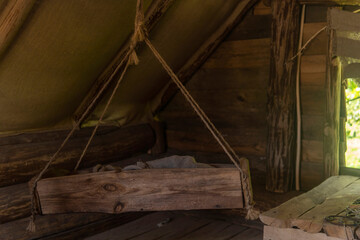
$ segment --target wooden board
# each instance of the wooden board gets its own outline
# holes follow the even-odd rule
[[[75,175],[64,177],[50,178],[39,181],[37,189],[41,205],[42,214],[64,213],[71,212],[93,212],[116,213],[135,211],[152,211],[175,210],[206,209],[221,208],[243,208],[243,202],[239,171],[232,168],[227,169],[205,168],[197,169],[148,169],[133,171],[116,172],[114,171],[86,174]]]
[[[279,228],[268,226],[264,226],[264,235],[263,240],[343,240],[339,238],[329,237],[323,233],[308,233],[298,229],[288,228]]]
[[[304,220],[304,215],[309,216],[309,222],[316,215],[312,214],[309,210],[314,209],[324,203],[328,202],[327,198],[333,199],[332,196],[336,197],[336,194],[343,194],[342,190],[347,187],[354,183],[359,182],[358,177],[348,176],[335,176],[328,179],[324,182],[310,191],[288,201],[284,203],[278,207],[272,209],[260,215],[260,220],[265,224],[271,226],[284,228],[288,228],[293,226],[297,226],[301,228],[300,223],[297,224],[293,222],[300,218]],[[315,217],[317,221],[318,220],[323,220],[325,214],[330,215],[332,214],[327,212],[322,215]],[[316,210],[316,214],[320,213],[320,211]],[[343,210],[346,206],[341,206]],[[360,188],[358,188],[358,193],[360,192]],[[331,202],[334,200],[328,200]],[[313,223],[316,224],[315,220]],[[307,212],[307,214],[303,214]]]
[[[29,181],[33,177],[41,171],[50,158],[58,148],[69,131],[55,131],[53,132],[20,134],[15,136],[0,138],[0,187]],[[152,128],[147,124],[141,124],[122,128],[114,127],[100,127],[93,140],[82,162],[81,167],[89,167],[101,163],[101,164],[120,159],[125,158],[137,153],[145,152],[153,146],[155,141],[155,137]],[[52,165],[52,167],[59,169],[60,168],[68,170],[72,170],[80,156],[83,149],[91,134],[93,128],[86,128],[80,130],[71,138]]]
[[[304,213],[292,221],[292,225],[301,229],[307,232],[320,232],[323,227],[323,222],[325,217],[331,215],[337,215],[343,211],[352,203],[357,199],[360,198],[360,178],[347,186],[342,188],[337,192],[327,197],[324,202],[315,206],[310,210]]]

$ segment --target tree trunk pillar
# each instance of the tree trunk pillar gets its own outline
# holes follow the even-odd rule
[[[294,173],[296,142],[296,96],[295,92],[296,80],[296,61],[289,61],[297,52],[300,21],[300,7],[296,0],[273,0],[271,4],[272,10],[272,27],[270,63],[270,77],[268,87],[268,102],[267,111],[268,136],[267,147],[267,169],[266,190],[274,192],[287,192],[292,186]]]

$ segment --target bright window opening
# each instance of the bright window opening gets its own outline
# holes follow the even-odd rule
[[[346,162],[346,167],[355,168],[360,168],[360,79],[348,79],[348,87],[346,90],[346,106],[347,112],[346,133],[347,141]]]

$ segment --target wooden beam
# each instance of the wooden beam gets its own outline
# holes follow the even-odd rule
[[[118,67],[128,50],[130,46],[130,35],[128,40],[120,50],[112,61],[97,79],[96,79],[88,93],[85,97],[82,102],[78,107],[73,116],[73,118],[76,122],[79,120],[86,110],[94,100],[102,87],[106,84],[110,86],[109,81],[108,83],[110,77]],[[146,29],[150,32],[159,20],[165,13],[169,7],[170,7],[174,0],[155,0],[151,5],[147,11],[144,24]],[[101,97],[95,101],[93,108],[98,104],[95,104],[101,101]],[[105,90],[100,94],[102,95],[107,91]],[[113,78],[118,80],[118,75]],[[117,74],[121,71],[122,65],[121,67]],[[92,113],[90,110],[88,114]]]
[[[4,8],[1,12],[0,19],[0,58],[7,49],[18,32],[25,21],[30,12],[33,7],[36,0],[11,0],[13,1],[8,1]]]
[[[330,237],[325,234],[326,233],[308,233],[303,231],[299,229],[287,228],[279,228],[268,226],[264,226],[264,235],[263,239],[266,240],[274,240],[272,239],[281,240],[287,240],[291,239],[302,240],[343,240],[340,238]]]
[[[243,208],[243,198],[241,190],[240,174],[238,170],[233,168],[203,168],[189,169],[149,169],[130,171],[117,172],[113,171],[88,174],[82,174],[62,177],[43,179],[38,182],[37,191],[39,198],[42,213],[47,214],[77,212],[88,212],[119,213],[133,211],[154,211],[177,210],[204,209],[237,208]]]
[[[15,136],[0,138],[0,186],[6,186],[28,181],[34,176],[39,173],[50,157],[57,149],[69,131],[55,131],[55,132],[28,134],[23,134]],[[94,138],[84,159],[81,167],[88,167],[99,163],[103,163],[131,156],[136,153],[145,152],[153,146],[155,141],[155,137],[152,128],[146,124],[133,126],[123,128],[111,127],[101,127]],[[91,133],[92,127],[78,131],[61,152],[52,167],[57,168],[66,169],[71,171],[74,167]]]
[[[342,69],[340,60],[337,58],[333,59],[332,45],[333,37],[333,32],[331,29],[330,34],[328,47],[329,49],[327,57],[326,68],[326,79],[325,83],[326,99],[325,112],[324,135],[324,172],[325,178],[339,174],[339,167],[340,163],[339,159],[340,147],[340,114],[341,92],[341,85],[342,79],[341,75]]]
[[[266,190],[274,192],[287,192],[292,186],[293,178],[296,134],[295,129],[296,124],[295,105],[296,101],[295,94],[296,68],[295,62],[288,61],[296,54],[297,49],[299,26],[299,6],[296,0],[274,0],[272,3],[272,14],[273,18],[272,25],[271,50],[270,57],[270,78],[268,88],[268,111],[267,115],[268,125],[267,156],[267,171]]]
[[[184,83],[186,83],[211,54],[228,34],[240,21],[248,10],[258,1],[255,0],[241,0],[234,10],[227,19],[203,44],[177,73],[178,78]],[[156,112],[162,110],[173,97],[178,90],[177,86],[171,82],[165,91],[162,97],[160,105],[158,107]]]
[[[356,6],[360,6],[360,0],[298,0],[299,4],[314,5],[319,5],[334,6],[349,5]]]
[[[299,218],[305,213],[313,209],[318,205],[323,203],[327,198],[334,194],[343,189],[354,182],[359,180],[359,177],[345,176],[335,176],[330,178],[329,178],[318,186],[309,191],[286,202],[281,205],[261,214],[260,219],[264,224],[275,227],[282,228],[291,228],[293,225],[292,220]]]
[[[22,183],[19,184],[3,187],[0,188],[0,224],[12,221],[30,216],[31,212],[30,213],[31,200],[29,188],[29,183]],[[139,160],[135,156],[130,158],[118,161],[109,163],[111,166],[123,168],[123,167],[134,164]],[[46,174],[45,178],[50,177],[57,177],[66,175],[70,172],[64,171],[60,169],[50,169]],[[89,173],[93,171],[93,169],[86,168],[84,169],[80,169],[79,172],[84,173]]]

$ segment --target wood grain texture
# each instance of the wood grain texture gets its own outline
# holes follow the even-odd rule
[[[149,213],[126,213],[119,215],[109,215],[106,217],[89,223],[74,227],[64,231],[57,232],[53,234],[44,236],[38,239],[41,240],[66,240],[83,239],[92,236],[128,223],[136,220],[148,214]],[[86,217],[87,214],[82,214]]]
[[[199,68],[214,51],[225,38],[228,34],[244,16],[249,9],[256,3],[256,0],[241,0],[234,10],[224,22],[203,44],[193,55],[181,69],[177,73],[178,78],[185,84],[191,77]],[[158,112],[164,108],[173,97],[178,90],[175,84],[171,83],[164,93],[162,97],[161,103],[156,112]]]
[[[11,1],[7,1],[5,8],[1,11],[0,18],[0,57],[2,56],[16,36],[32,9],[36,1],[37,0],[13,0]]]
[[[301,164],[301,189],[305,191],[311,190],[311,189],[320,184],[324,181],[324,171],[323,162],[317,162],[313,161],[313,162],[302,161]]]
[[[348,189],[353,183],[359,182],[358,177],[346,176],[336,176],[328,179],[320,185],[305,193],[286,202],[281,205],[266,212],[260,215],[260,220],[265,224],[269,226],[284,228],[289,228],[293,226],[297,226],[301,228],[300,223],[296,223],[297,219],[301,219],[307,214],[311,212],[315,208],[324,204],[330,199],[340,195],[348,190],[341,191],[344,189]],[[315,214],[310,214],[311,216],[308,220],[310,223],[313,216],[317,220],[321,219],[321,224],[324,217],[324,215],[318,216],[313,215]],[[330,211],[327,215],[331,215]],[[338,206],[341,208],[342,206]]]
[[[29,183],[24,183],[3,187],[0,188],[0,224],[1,224],[30,216],[31,212],[30,209],[31,201],[29,187]],[[110,165],[112,166],[121,168],[135,163],[141,159],[145,159],[152,160],[156,158],[144,153],[140,158],[136,157],[125,159],[115,162],[111,162]],[[51,177],[64,176],[69,174],[69,172],[62,169],[54,169],[47,172],[44,178]],[[87,173],[93,171],[90,169],[80,169],[79,172],[83,173]]]
[[[305,50],[303,55],[319,55],[323,54],[325,55],[327,51],[328,36],[324,30],[323,32],[319,34],[316,38],[313,39]],[[305,43],[316,33],[321,29],[327,25],[327,23],[325,22],[318,22],[316,23],[305,23],[304,26],[303,39],[303,43]]]
[[[204,68],[259,68],[269,63],[270,51],[269,52],[270,40],[267,38],[263,39],[253,39],[249,40],[229,41],[225,42],[221,44],[217,51],[208,59],[204,65]]]
[[[200,168],[198,169],[149,169],[133,171],[115,172],[104,172],[98,173],[74,175],[65,177],[42,179],[38,184],[37,190],[40,200],[42,213],[47,214],[73,212],[92,212],[119,213],[133,211],[153,211],[176,210],[202,209],[225,208],[242,208],[243,204],[239,171],[236,169],[225,169]]]
[[[25,217],[30,215],[30,209],[31,201],[29,187],[27,183],[22,183],[24,184],[19,184],[0,188],[0,224]]]
[[[19,138],[11,137],[8,141],[5,139],[0,140],[4,144],[0,146],[0,186],[6,186],[28,181],[34,176],[39,173],[50,157],[57,149],[67,134],[66,130],[58,133],[44,133],[44,135],[38,133],[33,136],[30,134],[19,135]],[[145,152],[153,146],[155,139],[153,131],[149,125],[145,124],[123,128],[118,128],[114,127],[105,131],[99,131],[94,138],[84,159],[82,167],[91,166],[101,162],[103,163],[131,156],[136,153]],[[58,168],[72,170],[82,151],[91,133],[92,128],[80,130],[78,136],[71,139],[60,154],[52,166]],[[35,138],[40,136],[41,142]],[[17,140],[19,144],[14,144]]]
[[[326,197],[325,201],[306,212],[302,215],[292,221],[291,225],[308,232],[314,233],[322,231],[323,226],[323,222],[325,217],[331,215],[336,215],[340,213],[346,209],[349,205],[359,198],[360,186],[360,181],[358,178],[357,180],[339,190],[339,191],[327,197]]]
[[[296,123],[295,114],[295,92],[296,68],[293,62],[288,61],[297,51],[297,47],[299,27],[299,6],[297,2],[293,0],[276,0],[272,2],[272,14],[273,18],[272,27],[271,50],[270,57],[270,78],[268,86],[267,122],[268,128],[267,151],[267,181],[266,190],[276,192],[285,192],[290,190],[292,186],[294,167],[294,159],[296,147],[296,134],[295,129]]]

